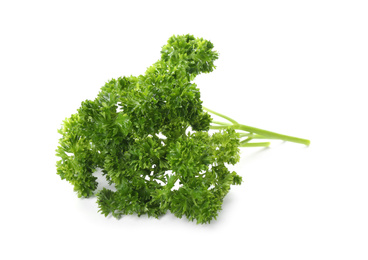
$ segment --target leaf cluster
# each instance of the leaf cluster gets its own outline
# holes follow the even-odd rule
[[[169,211],[179,218],[184,216],[199,223],[208,223],[217,216],[225,196],[232,185],[241,183],[241,177],[234,172],[228,170],[227,165],[237,163],[239,159],[239,139],[234,129],[225,129],[213,134],[209,133],[211,118],[203,109],[198,86],[192,82],[198,74],[211,72],[215,68],[214,63],[219,54],[213,50],[213,44],[206,40],[188,35],[171,37],[161,51],[161,59],[146,70],[145,74],[138,76],[122,77],[108,81],[102,88],[95,99],[82,102],[81,107],[69,118],[65,119],[59,132],[61,136],[56,152],[60,159],[57,163],[57,174],[72,184],[79,197],[88,197],[96,195],[100,212],[106,216],[110,214],[117,218],[129,214],[134,214],[158,217]],[[116,191],[105,188],[97,192],[97,178],[92,174],[98,169],[102,169],[103,174],[111,185],[115,185]]]

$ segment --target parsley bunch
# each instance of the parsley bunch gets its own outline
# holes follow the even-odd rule
[[[156,217],[165,214],[168,210],[178,217],[186,216],[190,220],[195,220],[199,223],[208,223],[217,216],[225,196],[229,192],[231,185],[241,184],[242,178],[233,171],[228,171],[227,164],[236,164],[239,160],[239,147],[268,146],[269,142],[251,143],[251,139],[277,139],[308,144],[308,140],[283,135],[240,124],[230,118],[203,107],[198,86],[191,81],[199,74],[211,72],[215,68],[214,63],[219,54],[213,50],[213,44],[206,40],[188,35],[171,37],[161,51],[161,59],[148,68],[144,75],[112,79],[103,86],[95,99],[82,102],[81,107],[71,117],[64,120],[62,127],[58,132],[62,135],[56,153],[61,158],[57,163],[57,174],[72,184],[79,197],[88,197],[96,195],[100,212],[106,216],[110,214],[117,218],[127,214],[146,215]],[[116,187],[116,191],[104,188],[97,192],[97,179],[93,174],[97,169],[101,169],[108,182]],[[214,122],[208,112],[215,114],[228,120],[228,122]],[[210,133],[208,129],[218,129],[218,132]]]

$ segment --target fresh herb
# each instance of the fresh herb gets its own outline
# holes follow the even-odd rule
[[[198,74],[211,72],[215,68],[214,63],[219,54],[213,50],[213,44],[206,40],[188,35],[171,37],[161,51],[161,59],[148,68],[144,75],[112,79],[103,86],[96,99],[83,101],[78,111],[69,118],[65,119],[59,132],[62,136],[56,154],[61,158],[57,163],[57,175],[73,184],[79,197],[88,197],[96,195],[100,212],[106,216],[110,214],[117,218],[127,214],[146,215],[156,217],[165,214],[168,210],[178,217],[186,216],[190,220],[195,220],[199,223],[208,223],[218,215],[224,198],[231,186],[242,182],[241,176],[227,168],[227,164],[236,164],[239,160],[239,147],[269,146],[269,142],[251,143],[251,139],[278,139],[309,145],[308,140],[283,135],[240,124],[230,118],[203,107],[198,86],[191,82]],[[97,178],[92,174],[100,168],[108,182],[115,187],[116,191],[105,188],[97,192]],[[207,111],[226,119],[229,123],[213,121]],[[208,132],[211,129],[219,129],[214,133]]]

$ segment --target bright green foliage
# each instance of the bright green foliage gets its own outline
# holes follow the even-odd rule
[[[212,117],[203,110],[198,87],[192,81],[198,74],[211,72],[215,68],[214,61],[219,57],[211,42],[188,35],[171,37],[161,51],[161,59],[147,69],[144,75],[113,79],[105,84],[95,100],[84,101],[76,114],[65,120],[59,132],[62,136],[56,154],[62,159],[57,162],[57,173],[72,184],[79,197],[87,197],[97,194],[100,212],[106,216],[110,214],[118,218],[126,214],[146,214],[157,217],[170,211],[178,217],[186,216],[190,220],[195,220],[199,223],[208,223],[217,216],[224,198],[232,184],[241,184],[241,177],[227,169],[226,165],[238,163],[239,157],[239,137],[234,129],[229,128],[213,134],[208,133]],[[93,173],[98,168],[103,170],[104,175],[110,183],[115,185],[116,192],[105,188],[96,193],[97,183]],[[175,188],[175,184],[179,184],[179,189]]]
[[[188,35],[171,37],[161,51],[161,59],[147,69],[144,75],[113,79],[104,85],[95,100],[87,100],[82,103],[76,114],[65,120],[59,132],[62,136],[56,154],[61,158],[57,163],[57,175],[73,184],[79,197],[89,197],[96,194],[100,212],[106,216],[110,214],[117,218],[127,214],[147,215],[157,217],[170,211],[178,217],[186,216],[190,220],[195,220],[199,223],[208,223],[217,216],[225,196],[229,191],[231,185],[241,184],[242,178],[234,172],[228,171],[227,164],[236,164],[239,160],[239,147],[267,147],[269,142],[250,143],[254,139],[277,139],[309,145],[309,140],[294,137],[240,124],[228,117],[203,107],[198,87],[192,81],[198,74],[211,72],[215,68],[214,61],[219,57],[211,42]],[[97,169],[101,169],[108,182],[116,187],[116,191],[106,189],[96,192],[98,184],[93,174]],[[212,121],[211,117],[205,110],[224,118],[231,123]],[[216,129],[220,131],[210,134],[208,129]],[[240,133],[234,130],[246,131]]]

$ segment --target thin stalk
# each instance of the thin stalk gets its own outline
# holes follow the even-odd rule
[[[292,142],[299,143],[303,144],[308,146],[310,143],[310,141],[306,139],[290,136],[277,133],[266,130],[261,129],[249,126],[238,124],[234,124],[232,127],[235,129],[251,132],[266,137],[270,139],[275,139]]]
[[[240,142],[240,145],[247,143],[253,139],[252,137],[248,137],[248,138]]]
[[[310,141],[306,139],[291,136],[285,135],[270,131],[262,129],[241,124],[238,123],[234,120],[226,116],[211,110],[207,108],[203,107],[203,108],[209,112],[224,118],[233,123],[232,125],[215,121],[217,123],[221,123],[217,126],[210,125],[210,129],[223,129],[232,128],[236,130],[240,130],[244,131],[249,132],[249,134],[239,133],[239,137],[242,137],[247,136],[251,138],[258,139],[276,139],[286,141],[303,144],[308,146],[310,143]]]
[[[238,133],[239,138],[245,137],[249,137],[253,139],[276,139],[274,138],[265,137],[263,136],[251,133],[247,133],[239,132]]]
[[[248,136],[246,137],[251,136],[254,134],[250,133],[237,133],[239,137],[240,138]]]
[[[235,120],[226,116],[211,110],[207,108],[202,106],[203,109],[211,113],[221,117],[229,121],[234,124],[238,124]]]
[[[270,144],[270,142],[261,142],[259,143],[249,143],[241,144],[240,147],[268,147]]]
[[[248,135],[250,136],[254,139],[278,139],[280,138],[272,137],[266,137],[261,135],[255,134],[250,134],[252,135]]]

